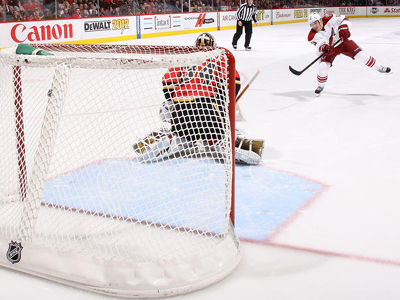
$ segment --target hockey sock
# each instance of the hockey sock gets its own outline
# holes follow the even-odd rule
[[[363,52],[365,51],[360,51],[354,58],[355,60],[361,63],[366,65],[368,67],[377,70],[381,67],[381,64],[377,62],[375,58],[365,53]]]
[[[318,86],[323,88],[328,78],[328,74],[331,67],[330,63],[325,62],[321,62],[319,65],[319,67],[317,75]]]

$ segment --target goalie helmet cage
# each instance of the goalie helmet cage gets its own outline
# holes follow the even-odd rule
[[[144,298],[172,296],[200,289],[221,280],[234,270],[241,258],[240,244],[234,233],[234,167],[235,65],[233,55],[225,48],[163,46],[88,45],[32,45],[54,55],[50,56],[16,54],[16,47],[0,50],[0,120],[1,124],[0,145],[0,247],[5,252],[0,257],[1,266],[31,274],[80,288],[119,297]],[[161,80],[171,67],[186,71],[184,80],[194,80],[192,95],[202,94],[217,97],[223,104],[219,108],[219,124],[207,124],[223,130],[220,147],[206,147],[213,141],[195,140],[202,146],[159,161],[140,161],[131,146],[151,132],[170,126],[158,116],[164,99]]]

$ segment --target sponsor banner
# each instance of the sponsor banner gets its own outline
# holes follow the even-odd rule
[[[400,7],[387,6],[354,7],[350,6],[348,7],[335,7],[309,8],[310,13],[314,12],[318,12],[322,16],[329,16],[333,14],[344,15],[350,17],[400,17]]]
[[[292,9],[279,9],[277,10],[273,10],[272,12],[272,16],[273,24],[287,23],[294,20],[294,10]]]
[[[330,7],[326,8],[323,8],[321,14],[321,16],[326,16],[328,17],[332,15],[333,14],[338,14],[338,7]]]
[[[193,13],[185,14],[181,15],[182,21],[182,28],[185,29],[193,29],[206,28],[204,29],[211,28],[216,29],[218,25],[217,22],[218,16],[218,12],[203,12],[199,13]]]
[[[327,8],[321,7],[317,8],[310,8],[309,11],[310,14],[315,12],[319,13],[322,17],[324,16],[328,17],[332,15],[333,14],[340,14],[339,11],[339,7],[329,7]]]
[[[218,24],[218,12],[199,12],[195,13],[175,14],[153,15],[144,15],[140,16],[140,20],[142,28],[141,35],[162,35],[163,33],[183,31],[183,30],[202,29],[205,31],[209,30],[210,31],[217,30]]]
[[[324,8],[320,7],[322,8],[317,8],[317,7],[315,8],[310,8],[309,10],[309,14],[311,14],[315,12],[321,15],[322,17],[324,14]]]
[[[349,6],[351,7],[339,7],[337,8],[337,12],[335,12],[335,14],[348,16],[349,17],[364,17],[366,16],[366,12],[365,7],[353,7]]]
[[[293,10],[293,19],[296,20],[307,20],[308,18],[308,10],[305,8],[298,8]]]
[[[221,29],[226,28],[226,27],[231,28],[236,26],[236,11],[223,11],[219,13],[220,15],[220,27]],[[272,10],[258,10],[257,13],[257,17],[259,25],[271,25],[271,20]]]
[[[2,38],[0,47],[9,47],[21,43],[69,43],[83,41],[103,42],[109,39],[121,38],[125,36],[131,36],[136,34],[135,17],[130,16],[125,18],[95,18],[50,20],[46,21],[36,21],[12,23],[1,23],[0,25]]]
[[[366,10],[367,17],[399,17],[400,15],[400,7],[386,6],[375,6],[371,7],[367,7]]]
[[[257,17],[259,25],[272,25],[272,13],[273,11],[269,9],[270,10],[258,10],[257,13]]]
[[[142,15],[137,17],[140,18],[141,30],[141,35],[151,34],[158,33],[167,32],[171,32],[175,31],[182,30],[183,26],[182,25],[182,15],[176,14],[165,14],[161,15]]]
[[[154,29],[156,30],[171,29],[173,24],[172,23],[172,19],[171,15],[155,15],[154,18]],[[145,17],[144,19],[146,19]]]
[[[333,14],[340,15],[344,15],[350,17],[366,17],[366,14],[365,7],[354,7],[348,6],[350,7],[332,7],[310,8],[309,11],[310,14],[314,12],[316,12],[323,16],[329,17]]]
[[[308,18],[308,9],[306,8],[299,8],[297,9],[281,9],[273,10],[271,11],[273,24],[277,24],[288,23],[307,20]]]
[[[21,22],[8,22],[0,23],[0,48],[9,47],[21,43],[72,43],[76,42],[87,43],[96,43],[129,40],[130,39],[208,31],[231,29],[236,27],[236,11],[222,11],[218,12],[202,12],[179,14],[169,14],[91,18],[50,20]],[[317,12],[323,16],[329,16],[333,14],[344,15],[351,17],[400,17],[400,6],[379,6],[357,7],[351,6],[347,7],[320,7],[270,10],[258,10],[259,25],[271,25],[306,21],[310,13]]]
[[[8,23],[4,23],[0,24],[2,26],[2,30],[6,34],[2,34],[2,38],[0,47],[9,47],[21,43],[55,43],[76,41],[80,39],[80,28],[81,24],[80,20],[71,19],[70,20],[47,21]]]
[[[228,27],[232,28],[236,26],[236,11],[222,11],[219,16],[220,22],[220,28],[222,29]]]
[[[98,18],[84,18],[80,19],[81,23],[80,27],[81,39],[83,40],[87,40],[119,37],[126,36],[131,36],[136,35],[136,17],[130,16],[120,17]]]

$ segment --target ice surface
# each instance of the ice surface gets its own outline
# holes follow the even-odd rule
[[[300,76],[294,76],[288,69],[289,64],[296,69],[302,69],[315,58],[315,50],[307,41],[308,23],[301,23],[261,27],[255,27],[251,44],[253,51],[243,51],[244,35],[239,41],[237,51],[231,48],[232,30],[213,32],[219,46],[229,48],[234,54],[244,86],[260,67],[263,71],[240,100],[242,110],[247,120],[236,124],[253,137],[266,139],[263,165],[246,168],[241,174],[247,179],[238,183],[241,193],[246,194],[246,184],[249,189],[249,202],[242,201],[239,206],[238,217],[258,201],[271,201],[267,194],[275,195],[274,203],[281,200],[291,204],[291,198],[307,191],[308,187],[277,196],[280,190],[275,187],[291,188],[295,180],[312,185],[306,199],[285,217],[284,221],[264,238],[258,240],[252,237],[253,242],[243,241],[243,259],[237,270],[223,281],[206,289],[191,294],[179,296],[173,299],[288,300],[338,300],[398,300],[400,296],[400,234],[400,157],[400,57],[400,26],[397,18],[372,18],[368,19],[353,19],[352,37],[365,51],[395,71],[390,75],[381,74],[343,56],[336,58],[321,98],[313,96],[316,85],[316,64]],[[0,268],[0,294],[2,299],[50,299],[102,300],[110,297],[90,293]],[[193,44],[198,33],[179,36],[136,40],[132,44]],[[255,217],[248,220],[257,223],[246,227],[246,234],[257,233],[267,225]],[[261,209],[258,213],[272,218],[274,213]],[[279,185],[270,184],[279,180]]]

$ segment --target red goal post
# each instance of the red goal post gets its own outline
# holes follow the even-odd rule
[[[163,46],[90,45],[32,45],[52,56],[17,54],[15,48],[0,50],[0,87],[4,95],[0,111],[3,131],[0,136],[0,150],[5,154],[0,161],[0,247],[8,252],[0,261],[3,266],[85,289],[125,297],[156,297],[180,294],[199,289],[218,281],[232,272],[240,260],[240,246],[233,227],[234,217],[235,62],[232,54],[224,48]],[[147,134],[166,131],[180,143],[178,151],[160,159],[144,159],[131,146],[150,141]],[[159,116],[166,100],[162,83],[167,72],[178,76],[172,79],[174,89],[172,118],[167,122]],[[190,115],[174,114],[178,110],[186,111],[190,107]],[[210,101],[212,105],[198,106],[199,101]],[[201,115],[192,115],[194,109],[200,107]],[[146,151],[155,151],[153,144]]]

